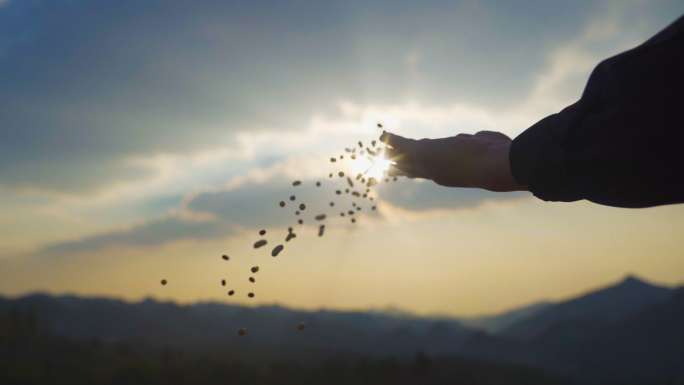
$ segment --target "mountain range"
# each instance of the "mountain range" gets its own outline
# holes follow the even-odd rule
[[[606,383],[616,379],[634,379],[666,381],[684,381],[684,369],[680,369],[684,350],[684,288],[675,289],[651,284],[631,276],[618,283],[560,302],[545,302],[493,316],[463,319],[418,317],[396,312],[379,312],[297,311],[278,306],[266,306],[251,308],[215,303],[201,303],[185,306],[148,299],[138,303],[129,303],[113,299],[35,294],[14,299],[0,298],[0,314],[15,308],[34,313],[41,327],[53,334],[78,339],[95,339],[110,343],[141,342],[154,346],[243,352],[317,352],[330,352],[377,357],[392,356],[400,359],[414,356],[418,350],[431,355],[453,355],[501,362],[526,364],[586,383]],[[237,329],[247,327],[247,338],[238,337]],[[305,331],[298,331],[296,325],[303,320],[307,325]]]
[[[651,305],[663,302],[671,295],[673,289],[649,284],[633,276],[629,276],[620,283],[587,293],[578,297],[542,308],[535,308],[535,312],[496,331],[500,334],[518,339],[530,339],[541,335],[557,322],[570,319],[585,318],[594,318],[609,322],[613,322],[633,314]]]

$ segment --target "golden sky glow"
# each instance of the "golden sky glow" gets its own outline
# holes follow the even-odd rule
[[[38,291],[60,294],[99,295],[138,300],[148,297],[181,302],[218,301],[247,305],[278,304],[305,309],[360,309],[396,307],[420,314],[474,315],[497,312],[543,299],[563,299],[634,274],[657,283],[673,285],[684,283],[684,205],[635,210],[616,209],[583,202],[568,204],[545,203],[527,194],[492,194],[474,190],[441,188],[430,182],[403,179],[379,186],[364,203],[355,226],[339,213],[352,209],[346,178],[362,173],[380,179],[391,162],[378,160],[374,164],[359,153],[386,130],[411,138],[434,138],[494,129],[514,138],[532,124],[578,100],[593,68],[603,59],[641,43],[684,12],[681,0],[655,0],[648,2],[604,1],[521,7],[507,1],[394,5],[390,10],[368,2],[345,2],[344,12],[326,2],[316,7],[277,4],[267,9],[250,3],[239,16],[216,4],[174,6],[161,16],[145,8],[110,13],[111,2],[55,2],[55,8],[13,0],[0,4],[0,21],[13,19],[0,34],[0,136],[0,295],[16,296]],[[269,253],[303,217],[304,226],[276,259]],[[318,237],[315,214],[327,213],[325,237]],[[261,228],[267,228],[268,248],[253,250]],[[254,284],[247,280],[252,265],[261,267]],[[298,218],[294,213],[302,201],[308,206]],[[357,148],[354,163],[345,148]]]

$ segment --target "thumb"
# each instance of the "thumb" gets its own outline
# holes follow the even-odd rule
[[[402,136],[397,135],[383,131],[383,133],[378,140],[387,144],[400,151],[405,150],[411,147],[415,140],[402,137]]]

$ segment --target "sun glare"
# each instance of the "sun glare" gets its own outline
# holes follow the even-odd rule
[[[384,172],[387,171],[392,163],[390,160],[379,158],[370,159],[366,157],[361,157],[355,161],[353,166],[354,174],[363,174],[363,177],[368,178],[374,178],[379,180],[384,176]]]

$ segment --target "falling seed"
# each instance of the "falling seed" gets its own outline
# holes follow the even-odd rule
[[[166,285],[167,284],[167,280],[166,279],[162,279],[161,282],[162,285]]]
[[[299,205],[300,210],[305,210],[306,207],[305,204],[303,204],[303,203]]]
[[[253,283],[255,282],[255,279],[253,277],[249,277],[249,281]]]
[[[341,194],[341,191],[340,190],[336,190],[336,194],[339,195]]]
[[[334,206],[334,202],[330,202],[330,207],[333,207]]]
[[[292,227],[288,227],[288,232],[290,232],[290,234],[293,230],[293,228]]]
[[[394,183],[395,182],[399,179],[395,176],[394,178],[393,178]]]
[[[321,186],[321,182],[316,182],[316,186],[319,187]]]
[[[293,182],[293,186],[297,186],[301,185],[301,181],[298,180]]]
[[[389,182],[389,178],[386,178],[385,181],[386,183]]]
[[[356,155],[352,154],[351,157],[352,160],[355,160],[356,159]]]
[[[229,257],[227,255],[223,255],[222,258],[222,259],[227,260],[229,260]]]
[[[276,257],[284,248],[284,246],[282,245],[278,245],[273,249],[271,253],[272,257]]]
[[[223,287],[224,286],[226,285],[226,280],[225,279],[221,281]]]
[[[291,232],[287,235],[287,236],[285,240],[287,242],[288,242],[292,239],[296,237],[296,234]]]
[[[383,126],[379,123],[378,122],[377,127],[382,128]]]
[[[349,186],[353,188],[354,187],[352,179],[349,177],[347,177],[347,181],[349,185]]]
[[[347,148],[345,148],[345,152],[349,153],[350,151],[351,153],[351,149]]]
[[[355,207],[356,207],[356,203],[354,202],[352,202],[352,206]]]
[[[369,197],[369,198],[372,202],[374,199],[373,197]]]
[[[362,209],[359,205],[357,208],[358,212],[359,211]]]
[[[372,206],[372,210],[376,210],[376,206]]]
[[[362,178],[361,183],[364,184],[366,183],[366,179],[364,178]]]
[[[362,150],[360,151],[360,155],[364,155],[365,152]]]
[[[354,191],[352,193],[353,196],[360,197],[360,194],[358,192]]]
[[[334,162],[333,163],[337,161],[337,159],[335,158],[330,158],[330,162]]]
[[[258,240],[254,245],[254,249],[259,248],[267,244],[267,240]]]
[[[246,329],[244,328],[240,328],[238,332],[239,336],[244,336],[246,333]]]
[[[345,173],[344,175],[344,172],[341,171],[338,173],[339,177],[344,177]]]
[[[318,236],[320,237],[323,236],[325,227],[324,225],[320,225],[319,230]]]
[[[296,196],[292,195],[291,197],[290,195],[290,200],[292,201],[296,200]]]
[[[298,224],[302,225],[303,224],[303,220],[301,219],[299,219],[298,222]]]
[[[331,172],[329,175],[329,178],[332,178],[333,176],[333,175]]]
[[[344,211],[343,213],[342,211],[340,214],[341,217],[344,217],[345,215]]]
[[[340,160],[341,160],[345,157],[343,155],[340,155]]]
[[[363,145],[361,141],[358,142],[360,148],[363,148]]]
[[[255,297],[254,296],[254,293],[250,293],[252,292],[248,293],[248,297],[251,298]]]
[[[348,213],[350,215],[354,215],[354,211],[353,210],[349,210]]]
[[[345,189],[345,193],[349,193],[351,191],[349,189]]]
[[[351,220],[352,223],[355,223],[356,221],[355,217],[354,219],[353,217]]]
[[[371,176],[368,180],[368,182],[367,186],[369,187],[373,187],[378,184],[376,178],[372,177]]]
[[[364,198],[368,198],[366,197],[368,196],[365,192],[362,197]]]
[[[266,230],[263,230],[263,229],[258,233],[262,236],[266,234]]]
[[[257,273],[259,270],[259,266],[255,266],[251,268],[251,272],[253,273]]]
[[[366,189],[366,193],[369,193],[370,191],[370,189]]]
[[[369,155],[373,156],[377,156],[377,153],[376,152],[371,150],[370,148],[366,148],[366,152],[367,151]]]
[[[298,330],[300,330],[300,331],[305,329],[306,326],[304,322],[300,322],[298,325]]]
[[[300,211],[296,211],[295,214],[298,215],[300,214]]]
[[[357,174],[356,179],[356,180],[360,180],[362,178],[362,174],[361,173]]]
[[[376,142],[374,139],[371,143],[373,148],[374,146],[375,148]]]
[[[326,215],[324,214],[320,214],[315,217],[315,219],[321,221],[319,220],[324,220],[326,219]]]
[[[279,205],[281,206],[279,207],[285,207],[285,202],[284,201],[280,201]]]
[[[235,293],[234,290],[230,290],[228,293],[229,296],[235,295],[233,294]]]

